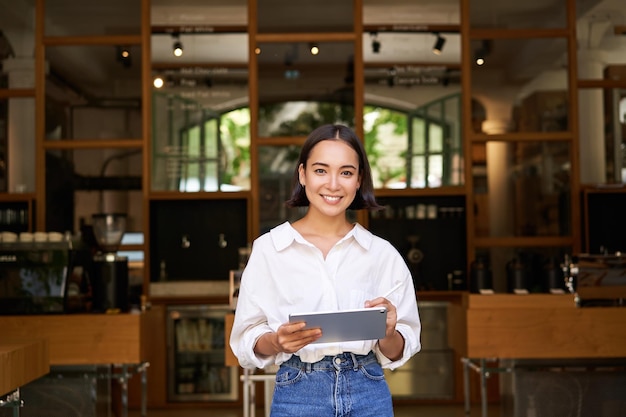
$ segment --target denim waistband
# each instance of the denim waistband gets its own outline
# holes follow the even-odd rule
[[[378,361],[378,360],[373,350],[366,355],[359,355],[347,352],[332,356],[326,356],[319,361],[313,363],[303,362],[300,359],[297,355],[292,355],[291,358],[284,362],[281,366],[288,366],[301,369],[309,372],[314,371],[335,370],[352,369],[356,370],[361,366]]]

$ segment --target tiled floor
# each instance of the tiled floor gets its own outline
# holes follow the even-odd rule
[[[451,406],[447,405],[397,405],[395,408],[395,417],[481,417],[481,407],[472,406],[471,415],[467,416],[462,405],[455,405]],[[147,417],[243,417],[243,411],[238,408],[203,408],[199,409],[176,408],[172,409],[148,409]],[[488,417],[500,417],[500,408],[497,406],[489,406],[488,413]],[[141,413],[136,410],[131,410],[128,417],[141,417]],[[264,409],[259,409],[256,413],[256,417],[264,417]]]

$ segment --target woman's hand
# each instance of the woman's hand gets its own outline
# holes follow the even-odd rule
[[[387,298],[379,297],[365,302],[365,308],[376,307],[386,307],[387,312],[385,337],[379,340],[379,346],[382,353],[391,360],[399,360],[402,356],[404,345],[404,339],[400,333],[396,330],[397,318],[397,311],[395,305],[391,303]]]
[[[265,356],[272,356],[282,352],[287,353],[295,353],[303,347],[311,343],[320,338],[322,334],[321,329],[317,328],[303,330],[307,323],[301,322],[295,323],[285,323],[280,326],[277,331],[264,334],[258,339],[254,349],[255,353]]]

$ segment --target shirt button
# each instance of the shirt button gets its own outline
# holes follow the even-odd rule
[[[338,357],[334,359],[334,361],[336,365],[340,365],[342,361],[341,362],[341,358],[338,358]]]

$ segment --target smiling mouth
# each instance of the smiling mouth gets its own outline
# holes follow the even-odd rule
[[[340,197],[332,196],[322,195],[323,198],[327,201],[332,202],[336,202],[340,200],[342,198]]]

